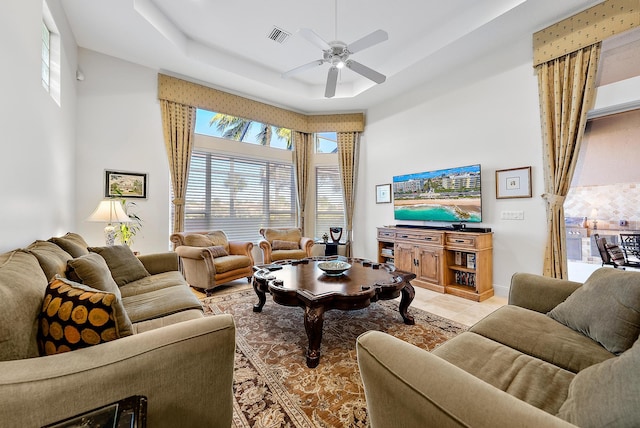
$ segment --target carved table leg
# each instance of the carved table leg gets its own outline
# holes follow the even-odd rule
[[[264,305],[266,301],[266,295],[265,291],[261,288],[260,284],[254,277],[253,282],[253,286],[254,290],[256,293],[259,300],[259,302],[253,306],[253,311],[256,312],[261,312]]]
[[[307,366],[310,368],[314,368],[318,365],[320,357],[320,349],[322,337],[324,307],[320,306],[316,307],[305,307],[304,323],[309,342],[309,346],[306,354]]]
[[[407,281],[405,285],[401,291],[402,294],[401,299],[399,306],[399,311],[403,319],[405,324],[410,325],[415,325],[414,317],[408,314],[408,309],[415,296],[415,291],[413,286]]]

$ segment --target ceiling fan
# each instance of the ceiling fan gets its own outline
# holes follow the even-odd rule
[[[322,58],[297,67],[282,74],[283,79],[291,76],[316,67],[328,62],[331,66],[328,72],[325,93],[325,98],[332,98],[335,94],[339,70],[346,67],[367,78],[378,84],[382,83],[386,80],[386,76],[350,58],[351,55],[382,42],[388,40],[388,34],[383,30],[379,29],[363,37],[348,45],[341,41],[337,40],[337,0],[335,1],[336,21],[336,40],[327,42],[311,29],[305,28],[300,29],[298,33],[308,41],[322,50]]]

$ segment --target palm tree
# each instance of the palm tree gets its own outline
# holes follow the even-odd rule
[[[244,138],[253,121],[226,114],[216,113],[211,119],[209,123],[210,126],[216,125],[216,129],[222,133],[222,137],[241,142]],[[267,124],[262,124],[260,131],[256,136],[257,141],[264,146],[270,145],[272,134],[272,126]],[[286,139],[287,143],[287,149],[291,149],[292,144],[291,137],[291,130],[286,128],[274,127],[277,135],[281,138]]]

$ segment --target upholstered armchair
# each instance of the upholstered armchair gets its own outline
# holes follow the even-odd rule
[[[313,239],[302,236],[302,232],[300,228],[262,228],[259,232],[263,239],[258,243],[262,250],[264,258],[264,263],[267,264],[277,260],[294,259],[301,259],[311,256],[311,250],[314,244]]]
[[[215,231],[195,232],[180,232],[171,235],[170,239],[173,244],[174,250],[181,259],[182,270],[186,280],[192,287],[203,290],[209,296],[214,288],[222,284],[245,277],[250,282],[253,275],[253,267],[254,263],[252,255],[253,242],[229,241],[225,233],[219,229]]]

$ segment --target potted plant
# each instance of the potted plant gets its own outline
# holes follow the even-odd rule
[[[142,219],[131,210],[136,206],[135,202],[131,202],[124,198],[119,190],[116,190],[123,209],[129,218],[129,222],[119,224],[115,231],[115,236],[122,244],[130,247],[136,234],[141,230],[142,224]]]

